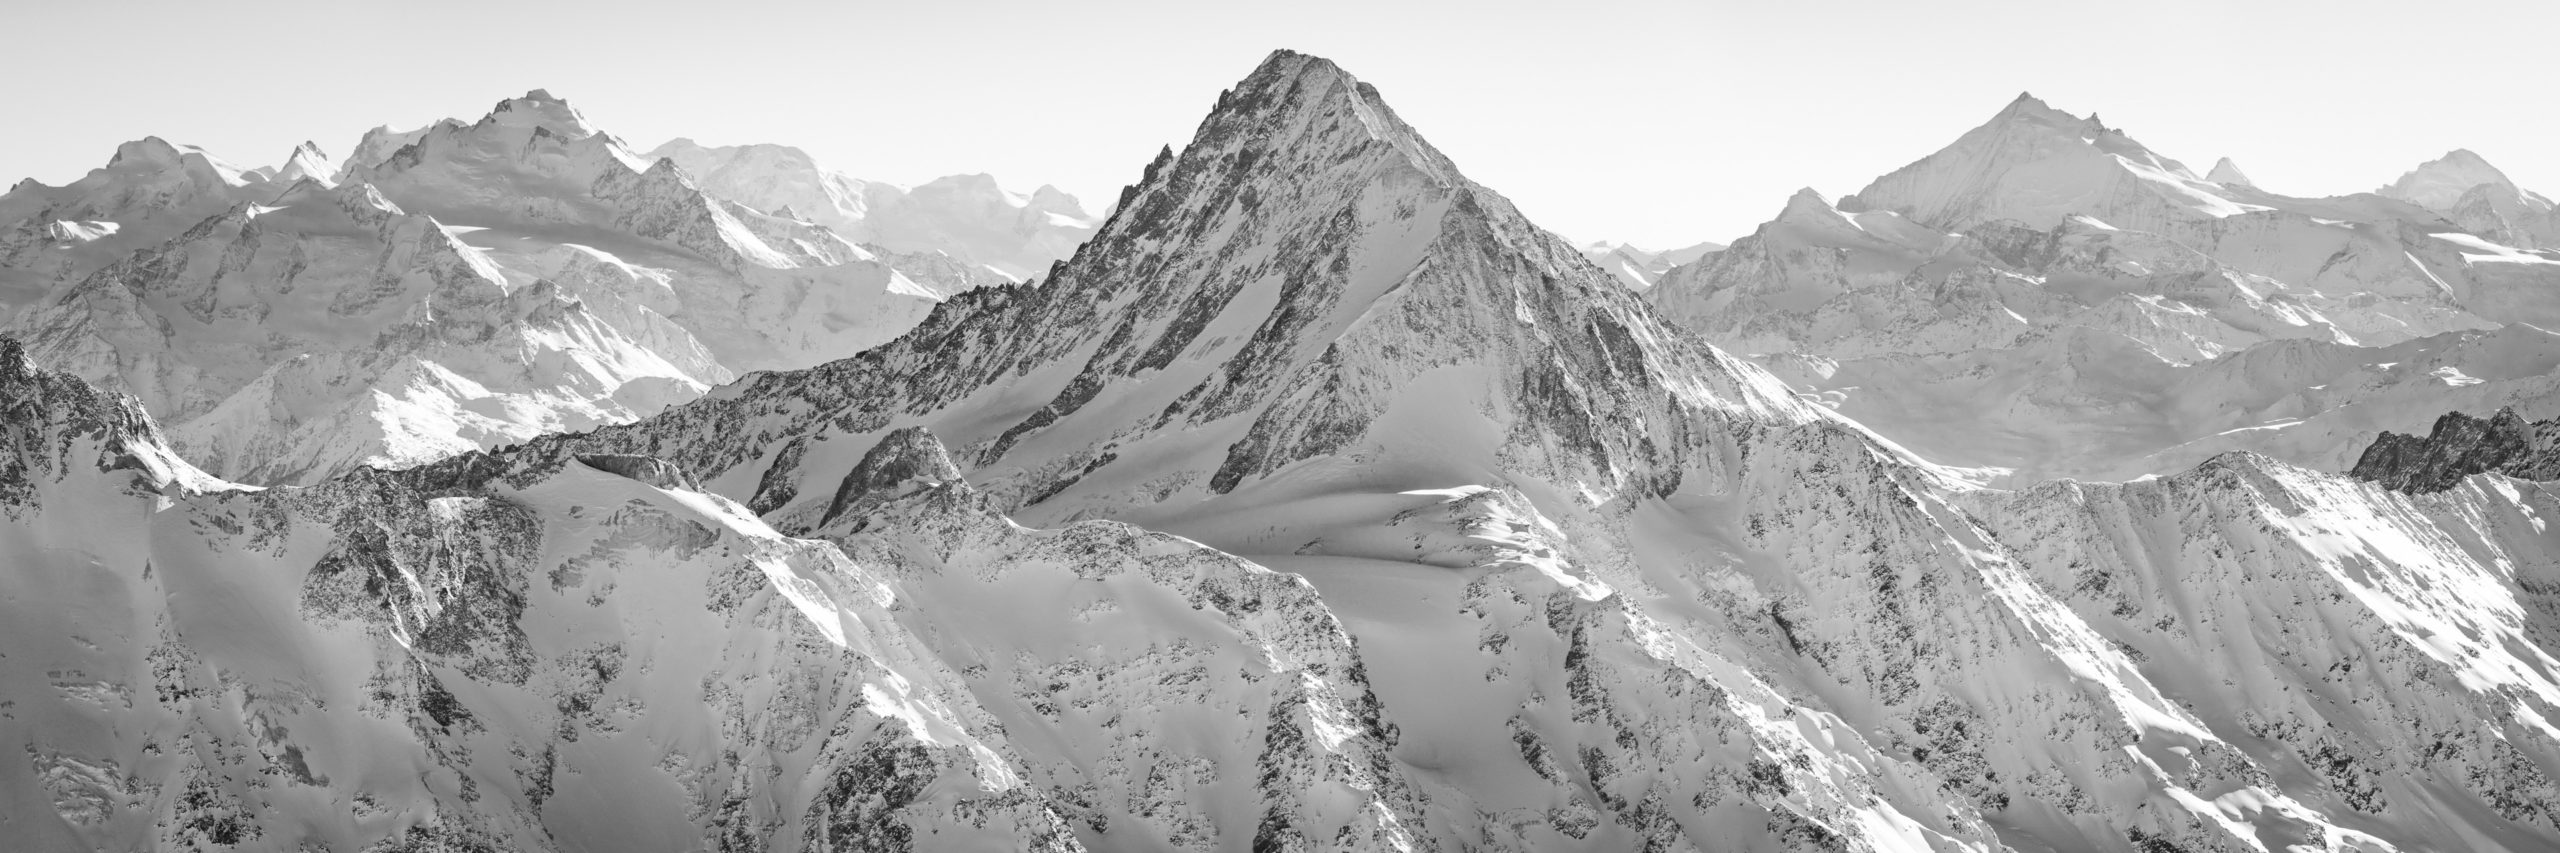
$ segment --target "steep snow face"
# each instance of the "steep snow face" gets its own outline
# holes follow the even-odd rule
[[[706,191],[765,211],[822,224],[855,241],[889,253],[943,256],[1017,281],[1035,277],[1072,253],[1099,223],[1074,197],[1047,185],[1027,196],[1006,191],[987,175],[949,176],[909,189],[826,170],[798,148],[771,144],[707,147],[680,137],[656,148],[647,157],[673,159],[698,179]]]
[[[32,369],[11,345],[0,349],[0,405],[14,413],[0,439],[15,467],[0,501],[0,569],[11,589],[48,591],[0,601],[0,737],[28,747],[0,765],[0,791],[15,843],[32,849],[437,850],[1081,849],[1043,790],[1027,783],[1005,737],[952,672],[893,613],[907,604],[895,581],[824,543],[784,538],[726,499],[687,490],[653,460],[605,456],[520,484],[429,480],[370,472],[311,488],[235,491],[173,463],[138,406]]]

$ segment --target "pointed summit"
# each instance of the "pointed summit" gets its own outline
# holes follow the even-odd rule
[[[332,185],[340,169],[339,165],[333,160],[314,142],[306,141],[295,148],[286,161],[276,172],[275,181],[289,184],[307,179],[325,186]]]
[[[1283,469],[1333,457],[1395,460],[1344,482],[1391,491],[1480,480],[1495,461],[1595,496],[1653,494],[1668,486],[1704,431],[1689,419],[1754,416],[1789,422],[1814,416],[1794,399],[1660,325],[1632,290],[1526,219],[1500,195],[1473,183],[1388,107],[1377,90],[1324,60],[1281,50],[1219,98],[1184,149],[1156,160],[1102,228],[1036,288],[979,290],[954,298],[906,338],[804,374],[770,374],[683,417],[726,417],[710,411],[808,387],[836,388],[751,441],[875,441],[880,430],[921,424],[936,433],[1000,502],[1026,507],[1030,524],[1134,507],[1182,508],[1254,491]],[[822,519],[853,459],[792,450],[760,476],[749,505],[788,525]],[[658,447],[711,483],[740,462]],[[1006,400],[1043,400],[1032,410],[1000,407],[980,389],[1002,385]],[[1489,444],[1462,450],[1433,436],[1477,435]],[[885,420],[836,420],[856,410],[900,414]],[[1589,420],[1593,412],[1641,412],[1645,417]],[[1393,411],[1414,413],[1432,423],[1389,421]],[[932,374],[934,383],[892,382],[891,377]]]
[[[2208,181],[2221,184],[2250,187],[2254,188],[2254,182],[2245,175],[2231,158],[2223,157],[2218,160],[2206,177]]]

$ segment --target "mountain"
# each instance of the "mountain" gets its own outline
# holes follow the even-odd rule
[[[2205,180],[2218,184],[2254,187],[2254,183],[2229,157],[2219,159],[2206,176]]]
[[[14,343],[0,342],[0,405],[21,416],[5,437],[13,464],[0,507],[7,579],[59,591],[0,603],[8,649],[0,731],[29,748],[0,773],[14,843],[32,849],[545,850],[648,846],[690,849],[902,849],[918,836],[991,849],[1078,850],[1045,797],[1023,784],[1003,740],[951,673],[890,615],[883,580],[827,544],[782,538],[729,501],[687,490],[651,460],[600,456],[536,482],[496,486],[366,470],[310,488],[245,489],[218,483],[176,460],[141,406],[31,365]]]
[[[2529,422],[2507,407],[2488,418],[2476,418],[2455,410],[2441,416],[2426,436],[2384,432],[2367,448],[2350,473],[2355,478],[2377,482],[2389,488],[2414,492],[2441,492],[2455,487],[2473,475],[2489,472],[2530,480],[2560,480],[2560,418]]]
[[[0,400],[37,427],[3,431],[33,496],[0,521],[10,597],[0,733],[63,732],[0,772],[0,792],[55,846],[409,849],[1931,850],[2546,849],[2560,843],[2560,735],[2550,514],[2560,505],[2542,485],[2488,473],[2421,497],[2238,452],[2147,482],[1981,489],[1793,393],[1762,369],[1677,330],[1649,302],[1457,169],[1366,85],[1329,61],[1281,50],[1219,98],[1186,147],[1159,154],[1093,237],[1037,285],[965,291],[889,344],[808,369],[759,372],[652,417],[393,471],[255,491],[171,480],[138,407],[59,376],[1,359]]]
[[[1810,189],[1798,193],[1775,219],[1721,253],[1668,271],[1645,297],[1668,317],[1719,345],[1755,355],[1797,389],[1980,483],[2021,484],[2052,477],[2119,479],[2176,473],[2229,449],[2268,453],[2292,463],[2342,470],[2379,429],[2416,429],[2443,407],[2489,400],[2535,407],[2544,388],[2508,363],[2536,364],[2540,333],[2495,331],[2507,323],[2550,325],[2560,257],[2501,244],[2417,205],[2377,195],[2305,200],[2258,191],[2226,161],[2204,179],[2119,131],[2023,96],[1954,143],[1835,202]]]
[[[14,311],[44,296],[55,282],[84,276],[109,262],[167,237],[254,194],[248,186],[263,179],[195,147],[175,145],[154,136],[121,145],[106,165],[63,187],[49,187],[28,178],[0,196],[0,311]]]
[[[1659,252],[1645,250],[1629,244],[1601,241],[1580,246],[1584,255],[1631,287],[1640,290],[1651,287],[1662,274],[1674,266],[1693,262],[1707,255],[1725,248],[1723,244],[1708,241],[1677,249]]]
[[[176,448],[220,476],[254,483],[313,482],[360,465],[411,465],[452,453],[643,416],[751,370],[808,366],[894,337],[945,295],[996,280],[937,256],[890,256],[865,250],[813,223],[760,213],[702,193],[676,165],[642,161],[563,101],[540,91],[501,103],[480,122],[444,121],[407,135],[376,130],[343,166],[307,142],[272,172],[242,172],[202,153],[150,139],[124,146],[109,166],[61,189],[26,183],[0,198],[0,220],[17,217],[2,264],[18,294],[33,294],[10,327],[42,362],[136,394],[170,429]]]
[[[648,153],[648,159],[671,159],[696,176],[708,192],[768,211],[806,217],[874,250],[898,253],[939,253],[1014,280],[1033,278],[1072,252],[1099,223],[1074,197],[1047,185],[1026,196],[1007,191],[985,174],[944,177],[909,189],[825,170],[801,149],[772,144],[708,147],[680,137]]]
[[[2526,249],[2560,249],[2560,213],[2551,199],[2518,187],[2511,179],[2476,153],[2460,148],[2436,160],[2428,161],[2378,191],[2379,195],[2405,201],[2444,215],[2468,231],[2499,243]]]

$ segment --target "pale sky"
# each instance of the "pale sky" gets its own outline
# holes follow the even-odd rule
[[[1745,235],[1803,185],[1836,197],[1945,144],[2027,90],[2075,114],[2091,113],[2200,172],[2227,154],[2268,191],[2310,196],[2369,190],[2454,147],[2471,147],[2530,189],[2560,196],[2560,120],[2547,104],[2560,42],[2560,3],[2552,0],[2100,3],[2051,0],[1668,2],[1385,2],[1353,0],[820,3],[761,1],[591,3],[479,0],[170,2],[0,0],[15,81],[0,90],[0,178],[64,183],[105,162],[118,142],[150,135],[202,146],[243,166],[278,164],[304,138],[343,155],[367,127],[477,118],[501,98],[544,87],[641,149],[679,135],[710,143],[785,142],[855,176],[910,184],[952,172],[989,172],[1021,192],[1051,182],[1102,208],[1163,144],[1181,145],[1217,96],[1276,47],[1330,57],[1370,84],[1473,178],[1511,197],[1534,221],[1577,240],[1623,240],[1658,248]]]

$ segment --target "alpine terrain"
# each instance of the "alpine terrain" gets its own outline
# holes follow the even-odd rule
[[[2491,352],[2540,310],[2543,258],[2391,197],[2296,200],[2197,176],[2102,126],[2024,99],[1958,144],[1845,200],[1801,193],[1771,225],[1640,290],[1467,177],[1363,83],[1327,60],[1282,50],[1221,94],[1184,148],[1158,153],[1079,248],[1030,282],[930,292],[912,326],[848,357],[792,367],[827,326],[775,328],[752,299],[702,309],[751,370],[690,400],[405,467],[367,464],[260,489],[201,466],[133,365],[194,363],[56,343],[0,343],[0,747],[0,815],[30,849],[276,850],[1153,851],[2530,851],[2560,847],[2559,495],[2534,479],[2549,433],[2511,423],[2395,442],[2368,480],[2240,449],[2126,482],[1992,480],[2012,460],[1943,455],[1918,415],[1862,426],[1862,390],[1819,385],[1873,363],[1944,383],[2005,377],[1996,359],[2114,348],[2089,366],[2183,377],[2256,353],[2294,353],[2290,377],[2351,363],[2364,348]],[[396,282],[491,312],[541,291],[641,293],[671,256],[800,295],[884,261],[832,225],[706,194],[679,162],[645,163],[509,108],[480,125],[441,125],[303,201],[245,206],[232,217],[303,224],[330,210],[461,258]],[[232,291],[277,281],[264,273],[215,277],[181,296],[117,289],[170,320],[78,327],[115,330],[229,322]],[[494,193],[485,158],[532,142],[539,155]],[[517,283],[506,264],[555,255],[588,273]],[[170,250],[165,266],[228,253],[260,228],[218,225],[220,248]]]
[[[2024,96],[1943,149],[1836,200],[1808,188],[1788,201],[1778,216],[1729,249],[1666,272],[1646,296],[1665,317],[1733,352],[1748,353],[1797,390],[1976,482],[2018,486],[2056,477],[2111,480],[2170,475],[2237,448],[2324,470],[2345,470],[2380,431],[2418,432],[2445,410],[2560,412],[2551,379],[2560,346],[2560,256],[2542,230],[2552,206],[2466,150],[2425,165],[2376,194],[2302,199],[2260,190],[2227,157],[2202,177],[2115,129]]]
[[[108,165],[62,188],[24,182],[0,199],[0,312],[37,362],[134,395],[169,428],[172,445],[209,472],[244,483],[310,483],[365,465],[413,465],[453,453],[648,415],[750,371],[811,366],[894,338],[950,293],[1007,280],[1005,273],[942,252],[944,232],[905,235],[897,251],[868,246],[786,209],[758,209],[667,157],[643,158],[561,100],[539,90],[501,103],[477,123],[447,120],[413,132],[370,131],[343,164],[305,143],[278,169],[241,170],[204,152],[151,138],[122,146]],[[976,209],[940,211],[953,232],[966,231]]]

